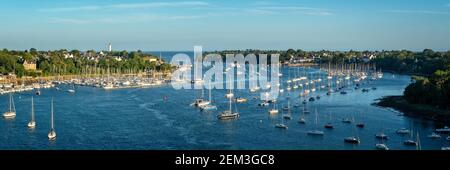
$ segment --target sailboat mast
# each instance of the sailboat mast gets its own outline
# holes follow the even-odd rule
[[[34,114],[34,99],[32,95],[31,102],[31,106],[32,104],[31,111],[31,121],[34,122],[35,121]]]
[[[212,101],[211,92],[212,88],[211,90],[211,83],[209,83],[209,101],[211,102]]]
[[[51,107],[51,130],[54,130],[54,114],[53,116],[54,112],[53,105],[53,100],[52,98]]]
[[[12,96],[13,95],[9,94],[9,110],[11,113],[12,109]]]
[[[232,111],[232,99],[233,97],[228,98],[230,99],[229,102],[229,110],[231,114]],[[231,90],[230,89],[230,91],[231,91]]]

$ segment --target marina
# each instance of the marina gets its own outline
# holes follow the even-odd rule
[[[204,90],[197,105],[193,106],[192,101],[200,94],[200,90],[175,90],[163,80],[160,85],[154,80],[116,79],[114,85],[118,90],[107,90],[101,86],[109,79],[83,79],[68,81],[54,82],[51,88],[40,88],[41,94],[37,95],[34,91],[15,92],[13,96],[17,113],[15,119],[2,119],[0,125],[0,146],[4,149],[161,149],[246,149],[353,150],[416,150],[420,139],[420,149],[440,150],[450,145],[444,124],[423,119],[401,116],[389,109],[381,108],[374,105],[375,100],[384,96],[401,94],[410,81],[410,76],[377,73],[376,80],[361,81],[359,89],[355,89],[357,76],[347,79],[341,74],[342,80],[338,78],[340,74],[330,75],[317,67],[281,67],[282,76],[280,88],[286,90],[274,101],[257,98],[262,90],[231,90],[221,89]],[[0,107],[7,111],[9,107],[9,93],[0,96]],[[139,82],[153,82],[155,88],[132,87]],[[31,113],[37,126],[32,129],[28,127]],[[317,80],[304,83],[312,74]],[[306,92],[306,87],[316,87],[315,91]],[[338,85],[337,81],[347,82],[346,87]],[[64,91],[73,88],[77,91],[71,94]],[[58,132],[58,139],[53,128],[53,120]],[[299,88],[287,90],[287,88],[295,85]],[[295,77],[292,70],[300,70]],[[306,100],[314,95],[314,101]],[[286,81],[291,73],[290,84]],[[345,91],[347,95],[342,95],[339,91]],[[54,97],[54,105],[49,106]],[[364,92],[360,89],[370,89]],[[310,109],[315,114],[309,114]],[[364,128],[359,128],[363,122]],[[281,106],[279,113],[277,106]]]

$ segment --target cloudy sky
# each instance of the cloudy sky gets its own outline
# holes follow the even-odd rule
[[[237,49],[285,49],[289,48],[311,50],[353,50],[394,50],[398,49],[421,50],[428,47],[437,50],[450,50],[450,0],[283,0],[272,1],[252,0],[178,0],[174,1],[124,0],[80,0],[76,1],[66,0],[2,0],[0,7],[0,15],[2,22],[0,29],[0,48],[21,49],[37,48],[41,50],[56,49],[107,49],[107,44],[111,41],[115,50],[134,50],[139,49],[147,51],[170,50],[192,50],[194,45],[202,45],[205,50]]]

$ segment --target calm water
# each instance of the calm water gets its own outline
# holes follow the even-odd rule
[[[212,112],[202,112],[188,105],[200,94],[199,90],[174,90],[169,86],[147,89],[125,89],[109,91],[87,87],[78,87],[75,95],[53,89],[42,90],[42,96],[36,96],[32,93],[20,93],[14,95],[17,112],[17,117],[13,120],[0,119],[0,149],[156,149],[336,149],[340,150],[357,149],[374,149],[374,145],[379,142],[374,135],[382,130],[390,137],[385,143],[392,149],[415,149],[415,147],[404,146],[402,141],[410,137],[395,134],[396,130],[403,127],[412,128],[420,132],[422,149],[439,149],[443,146],[449,146],[449,142],[445,140],[446,134],[440,140],[431,140],[426,137],[437,127],[434,123],[426,120],[404,117],[386,109],[376,107],[371,105],[376,99],[386,95],[400,95],[411,78],[407,76],[394,76],[386,73],[383,79],[371,83],[368,87],[376,86],[377,90],[364,93],[360,91],[351,91],[346,95],[335,94],[328,96],[321,92],[322,98],[314,103],[307,103],[311,114],[307,115],[307,125],[297,124],[302,108],[294,108],[291,120],[287,122],[289,129],[283,130],[277,129],[273,126],[281,121],[279,116],[270,117],[267,112],[270,107],[262,108],[256,105],[261,101],[251,99],[260,93],[249,94],[248,90],[235,91],[235,95],[249,98],[249,103],[237,104],[241,117],[236,120],[226,122],[218,121],[216,115],[227,108],[227,101],[224,97],[226,90],[213,90],[213,99],[220,109]],[[55,126],[57,134],[57,140],[53,142],[48,142],[47,135],[49,129],[50,103],[52,96],[55,101]],[[325,134],[322,138],[309,136],[305,132],[314,128],[314,108],[319,110],[319,128],[324,130]],[[30,115],[30,97],[34,95],[35,101],[37,128],[33,131],[27,130],[27,125]],[[358,120],[363,120],[367,126],[363,129],[357,129],[354,124],[343,124],[341,119],[353,116]],[[354,135],[360,136],[361,144],[357,145],[345,144],[343,138]],[[328,112],[332,112],[332,121],[336,129],[328,130],[321,128],[329,119]],[[8,106],[8,96],[3,94],[0,98],[0,109],[6,110]],[[294,91],[292,104],[296,102],[299,91]],[[287,103],[284,97],[280,97],[279,105]],[[168,102],[163,100],[164,96],[168,96]],[[68,89],[65,85],[61,89]]]

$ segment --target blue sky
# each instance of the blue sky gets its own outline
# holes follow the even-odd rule
[[[395,50],[399,49],[420,50],[427,48],[438,50],[450,50],[450,0],[283,0],[272,1],[256,0],[180,0],[173,1],[115,0],[80,0],[76,1],[66,0],[3,0],[0,9],[1,24],[0,29],[0,48],[21,49],[37,48],[41,50],[56,49],[78,49],[82,50],[93,49],[98,50],[105,49],[110,41],[116,50],[134,50],[139,49],[148,51],[169,50],[192,50],[194,45],[201,45],[207,50],[238,49],[285,49],[289,48],[311,50],[353,50]]]

